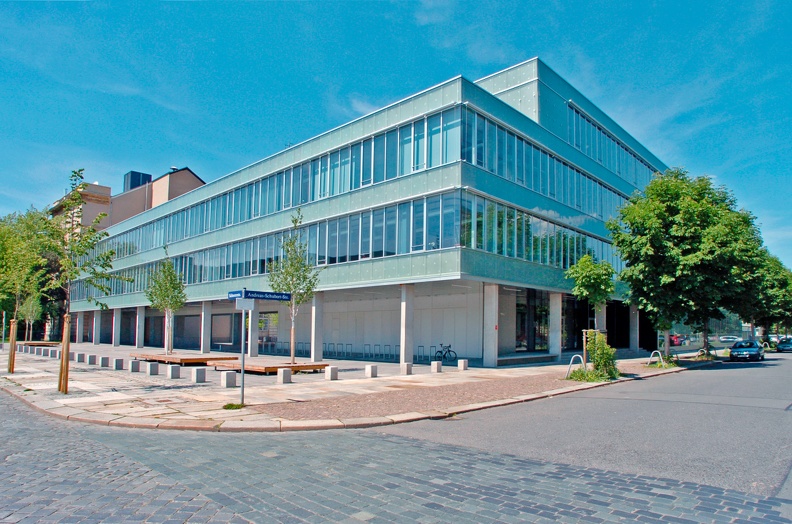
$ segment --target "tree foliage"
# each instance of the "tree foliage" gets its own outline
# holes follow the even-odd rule
[[[27,326],[26,333],[26,340],[31,340],[33,323],[41,319],[43,311],[40,294],[35,293],[28,296],[24,301],[19,309],[19,315],[21,319],[25,321]]]
[[[289,234],[284,235],[282,242],[283,257],[274,263],[268,275],[270,286],[274,292],[291,293],[291,300],[287,302],[290,314],[291,324],[290,344],[291,348],[291,362],[295,363],[295,347],[296,343],[295,328],[295,321],[301,305],[312,299],[318,286],[320,270],[308,262],[308,248],[300,228],[302,221],[301,209],[297,208],[297,214],[291,217],[292,228]]]
[[[586,255],[566,271],[565,277],[574,281],[573,294],[578,300],[586,300],[596,309],[601,308],[613,293],[615,288],[613,279],[615,271],[611,264],[605,261],[597,263],[590,255]]]
[[[23,214],[12,214],[0,219],[0,294],[9,297],[13,302],[13,318],[17,320],[20,308],[29,295],[40,294],[47,269],[47,261],[42,255],[42,240],[41,232],[45,228],[47,221],[46,215],[38,210],[32,209]]]
[[[150,275],[148,287],[144,292],[152,307],[165,313],[165,351],[169,354],[173,352],[173,314],[183,307],[187,299],[183,280],[176,270],[171,258],[165,258]]]
[[[723,318],[721,308],[729,309],[739,300],[756,289],[758,268],[761,260],[762,241],[752,215],[746,211],[736,209],[736,200],[727,189],[714,186],[708,177],[691,178],[684,169],[670,169],[663,174],[657,174],[642,194],[635,194],[620,211],[618,219],[607,222],[614,244],[626,266],[619,277],[630,286],[631,300],[647,313],[659,329],[668,329],[673,322],[683,321],[704,330],[709,320]]]

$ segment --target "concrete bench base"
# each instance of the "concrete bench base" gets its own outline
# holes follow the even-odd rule
[[[136,372],[140,372],[141,368],[140,369],[141,361],[137,360],[131,360],[129,366],[129,370],[131,373]]]
[[[336,366],[329,366],[325,368],[325,379],[328,380],[338,380],[338,367]]]
[[[159,373],[159,364],[156,362],[147,362],[146,365],[146,371],[148,375],[158,375]]]
[[[402,375],[412,375],[412,370],[413,364],[409,363],[404,363],[400,364],[400,371]]]
[[[277,372],[277,379],[276,384],[286,384],[292,382],[292,370],[287,368],[279,368]]]
[[[221,374],[221,383],[223,387],[228,388],[232,388],[236,387],[236,371],[222,371]]]
[[[458,362],[458,370],[460,371],[464,371],[468,369],[468,365],[469,361],[466,359],[459,359]]]
[[[193,383],[206,383],[206,368],[192,368],[192,376],[191,378]]]
[[[180,372],[181,366],[177,365],[168,365],[167,368],[167,377],[170,379],[176,379],[180,378]]]
[[[440,361],[434,361],[432,362],[431,363],[431,372],[434,373],[442,373],[442,362]]]
[[[365,374],[366,378],[376,378],[377,376],[377,365],[370,365],[370,364],[365,366]]]

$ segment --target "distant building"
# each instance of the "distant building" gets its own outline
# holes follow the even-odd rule
[[[144,295],[151,269],[168,252],[185,280],[189,303],[175,318],[175,347],[205,350],[224,348],[239,351],[243,324],[226,293],[235,289],[268,290],[267,272],[280,255],[280,243],[298,206],[304,215],[303,233],[311,263],[323,268],[319,293],[298,318],[297,354],[317,360],[336,357],[426,363],[441,344],[450,344],[460,357],[487,367],[558,358],[563,350],[580,347],[580,330],[592,325],[591,308],[575,300],[563,272],[586,253],[621,267],[604,225],[633,192],[640,190],[666,165],[539,59],[532,59],[474,82],[458,76],[199,187],[181,185],[180,179],[170,178],[167,184],[180,190],[124,210],[114,196],[111,225],[102,247],[115,250],[114,270],[134,281],[115,282],[104,313],[85,302],[88,291],[82,282],[75,283],[73,309],[79,312],[75,339],[126,345],[162,346],[162,313],[150,309]],[[252,353],[287,352],[288,328],[282,303],[259,301],[251,327]],[[641,330],[638,311],[616,302],[609,304],[606,323],[610,342],[617,346],[657,345],[654,329]],[[128,192],[154,190],[157,180]]]

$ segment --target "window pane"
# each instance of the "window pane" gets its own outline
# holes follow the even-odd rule
[[[358,142],[351,147],[351,189],[356,189],[360,187],[361,183],[361,146]]]
[[[480,115],[476,114],[476,125],[475,162],[477,166],[485,167],[485,163],[486,157],[485,153],[486,149],[486,120]]]
[[[520,139],[516,137],[516,181],[518,184],[525,185],[525,167],[524,142]]]
[[[473,161],[473,153],[475,138],[475,113],[469,109],[465,109],[462,113],[464,118],[464,130],[462,138],[462,159],[467,162],[472,163]]]
[[[422,198],[421,200],[413,200],[413,216],[412,239],[412,251],[419,251],[424,249],[424,202]]]
[[[301,205],[309,202],[310,192],[310,163],[304,163],[301,168],[301,184],[300,197],[299,201]]]
[[[426,203],[426,250],[437,249],[440,247],[440,197],[438,196],[427,198]]]
[[[349,217],[349,261],[356,261],[359,259],[360,245],[360,216],[356,214]]]
[[[427,122],[428,128],[428,159],[427,157],[428,167],[435,167],[441,164],[441,118],[439,113],[428,118]]]
[[[460,224],[459,197],[457,192],[442,195],[442,248],[454,247],[459,245]]]
[[[343,148],[340,153],[340,162],[341,166],[340,169],[339,186],[336,194],[344,193],[349,191],[351,186],[350,178],[350,153],[349,148]]]
[[[476,231],[475,248],[482,250],[484,249],[485,230],[485,200],[480,197],[476,197],[476,226],[475,224]]]
[[[380,135],[374,138],[374,176],[373,180],[375,184],[385,180],[385,135]]]
[[[315,224],[309,226],[308,247],[308,261],[310,265],[314,266],[317,262],[317,246],[318,226]]]
[[[412,137],[413,133],[411,124],[403,126],[399,129],[399,158],[398,175],[401,176],[411,173],[412,157]]]
[[[511,257],[515,257],[516,231],[516,210],[513,208],[506,208],[506,240],[505,238],[506,245],[506,256]]]
[[[457,107],[443,112],[443,163],[446,163],[460,160],[461,138],[461,108]]]
[[[472,201],[473,197],[467,193],[462,193],[461,201],[460,220],[460,233],[461,245],[467,247],[472,247],[473,215]]]
[[[425,120],[421,119],[413,123],[414,137],[414,159],[413,170],[420,170],[426,168],[424,155],[425,143]]]
[[[371,250],[372,254],[372,258],[378,258],[383,256],[383,248],[384,240],[383,236],[384,228],[384,209],[377,209],[372,211],[372,245]]]
[[[311,182],[312,196],[311,200],[314,201],[320,199],[320,176],[319,159],[316,159],[311,162]]]
[[[325,154],[320,160],[320,194],[321,198],[327,197],[329,193],[328,180],[329,160],[329,156]]]
[[[513,181],[515,180],[516,144],[515,139],[516,139],[515,135],[509,132],[506,136],[506,176],[508,180]]]
[[[338,233],[338,262],[342,263],[347,261],[348,243],[348,217],[339,218]]]
[[[392,130],[387,133],[386,140],[386,180],[394,179],[397,175],[398,159],[398,134],[397,130]]]
[[[340,152],[337,151],[330,154],[330,175],[328,187],[329,187],[329,196],[337,195],[340,191]]]
[[[319,225],[318,250],[318,264],[322,265],[326,264],[327,260],[326,255],[327,247],[326,249],[327,244],[326,240],[327,234],[327,222],[320,222]]]
[[[361,242],[360,259],[370,258],[371,232],[371,216],[369,212],[364,212],[361,216]]]
[[[520,259],[525,259],[525,246],[524,229],[523,214],[517,210],[515,218],[516,240],[516,257]]]
[[[485,241],[485,250],[491,253],[496,253],[496,233],[497,229],[496,208],[496,204],[490,201],[486,201],[486,211],[485,226],[486,230]]]
[[[504,246],[504,242],[506,231],[505,223],[506,219],[506,207],[500,204],[497,204],[497,229],[495,230],[497,249],[497,253],[501,255],[505,254]]]
[[[408,202],[406,203],[399,204],[398,209],[398,234],[397,253],[401,254],[410,253],[410,248],[411,237],[410,230],[410,223],[411,219],[410,215],[411,209],[411,204]]]
[[[338,242],[338,220],[332,220],[328,222],[327,261],[328,264],[334,264],[337,262]]]
[[[506,177],[506,170],[505,166],[506,160],[506,130],[498,126],[497,131],[497,163],[496,174],[502,177]]]
[[[362,185],[365,186],[371,184],[372,180],[372,140],[368,139],[363,142],[362,155]]]
[[[497,126],[487,119],[487,163],[486,167],[489,172],[496,173],[497,142]]]
[[[390,206],[385,209],[385,222],[384,245],[384,256],[391,256],[396,254],[397,238],[397,206]]]

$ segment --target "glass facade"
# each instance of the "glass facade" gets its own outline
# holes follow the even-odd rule
[[[607,260],[619,270],[623,266],[608,242],[562,225],[538,217],[524,210],[509,206],[467,191],[455,190],[304,225],[299,232],[308,246],[309,261],[316,266],[330,265],[444,249],[464,247],[562,269],[566,269],[588,253],[597,260]],[[284,232],[276,232],[237,242],[173,257],[174,264],[186,284],[190,285],[265,274],[282,255],[281,245]],[[111,295],[141,292],[147,288],[149,274],[157,263],[150,263],[115,272],[131,281],[114,280],[111,284]],[[74,300],[84,300],[89,292],[96,296],[95,290],[87,289],[83,282],[77,281],[72,291]]]
[[[629,182],[640,187],[647,185],[656,170],[641,159],[630,149],[577,109],[570,105],[568,109],[568,142],[591,158]]]

